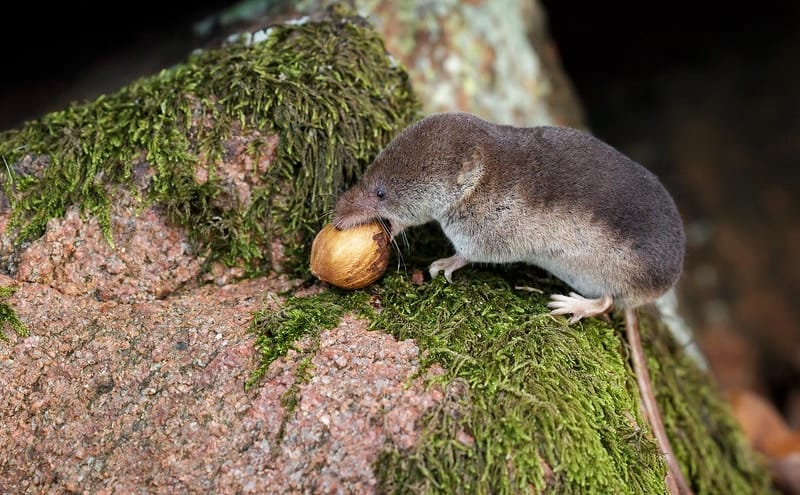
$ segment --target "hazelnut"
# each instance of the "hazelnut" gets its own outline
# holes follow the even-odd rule
[[[344,230],[340,230],[331,224],[326,225],[316,236],[311,247],[310,269],[313,275],[321,280],[343,289],[356,289],[365,287],[379,279],[387,270],[390,253],[390,239],[382,226],[376,221]]]

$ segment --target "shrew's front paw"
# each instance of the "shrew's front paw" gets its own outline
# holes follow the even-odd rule
[[[447,258],[437,260],[432,263],[428,269],[432,279],[436,277],[442,270],[446,279],[449,283],[452,283],[452,273],[465,265],[469,262],[459,254],[456,254]]]

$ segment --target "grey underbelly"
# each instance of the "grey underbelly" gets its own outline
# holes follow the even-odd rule
[[[578,232],[555,228],[526,228],[508,229],[502,232],[491,228],[484,228],[478,236],[468,236],[461,232],[445,231],[459,253],[472,263],[509,263],[520,262],[535,265],[549,272],[583,295],[589,297],[598,297],[605,294],[617,294],[630,284],[629,276],[643,268],[638,254],[627,244],[618,240],[601,226],[583,226]]]

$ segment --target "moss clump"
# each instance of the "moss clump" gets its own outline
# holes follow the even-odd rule
[[[344,313],[365,306],[368,296],[364,291],[346,292],[333,289],[314,296],[306,297],[290,296],[281,310],[266,309],[255,312],[249,331],[256,335],[255,345],[259,355],[259,364],[246,383],[248,389],[261,378],[271,363],[291,350],[298,350],[295,345],[298,340],[307,336],[317,337],[322,330],[335,327]]]
[[[0,135],[0,157],[9,165],[0,173],[13,213],[9,228],[16,244],[41,236],[49,219],[62,216],[72,204],[96,216],[111,243],[110,185],[123,185],[138,194],[134,182],[142,163],[153,173],[142,199],[146,203],[162,205],[172,221],[187,227],[201,254],[230,264],[241,263],[254,270],[270,264],[269,242],[280,235],[293,255],[307,251],[310,234],[318,230],[336,195],[361,172],[393,135],[414,120],[418,106],[404,71],[387,56],[381,38],[362,20],[339,8],[331,11],[331,18],[317,22],[291,23],[270,28],[258,43],[249,35],[228,46],[194,54],[183,64],[135,82],[116,93],[48,115]],[[230,204],[215,168],[223,156],[225,142],[235,131],[244,136],[253,132],[280,135],[276,156],[262,180],[263,186],[253,189],[249,205]],[[47,164],[41,172],[33,173],[20,163],[25,156],[45,157]],[[201,184],[194,177],[201,158],[210,178]],[[262,152],[256,143],[249,151],[255,156]],[[295,268],[305,268],[298,255]]]
[[[672,447],[687,477],[691,480],[696,494],[737,493],[773,493],[762,459],[756,457],[750,449],[740,427],[707,374],[699,369],[688,355],[682,351],[673,339],[667,338],[668,331],[663,325],[651,319],[642,319],[641,325],[643,344],[648,352],[648,366]]]
[[[245,389],[250,389],[264,376],[270,364],[290,350],[294,350],[303,354],[295,370],[294,382],[281,397],[281,404],[284,408],[284,415],[276,435],[277,441],[272,455],[278,455],[278,443],[282,440],[287,422],[291,419],[297,406],[299,389],[311,376],[311,362],[319,347],[319,337],[322,330],[335,327],[346,312],[357,310],[361,313],[368,308],[367,304],[368,296],[365,292],[342,292],[333,289],[307,298],[290,296],[281,311],[261,310],[256,312],[249,329],[250,333],[255,334],[259,363],[246,382]],[[311,341],[307,347],[300,349],[294,344],[303,337],[309,337]]]
[[[662,493],[664,466],[639,417],[638,404],[616,330],[595,319],[570,327],[548,315],[545,296],[516,291],[500,276],[474,271],[463,271],[457,284],[447,284],[441,277],[416,289],[402,276],[392,276],[386,282],[382,300],[384,309],[372,324],[377,328],[386,328],[399,338],[415,338],[425,352],[426,363],[439,362],[449,371],[443,378],[447,386],[459,380],[467,393],[455,398],[457,408],[449,401],[429,415],[418,446],[410,453],[389,449],[378,463],[385,492],[467,493],[520,493],[550,490],[554,493]],[[464,445],[454,433],[461,430],[474,439],[474,445]],[[544,465],[552,469],[552,478],[545,482]]]
[[[6,326],[10,326],[19,336],[28,336],[28,329],[17,316],[13,308],[8,304],[7,300],[16,292],[16,288],[10,287],[0,286],[0,340],[3,340],[7,341],[8,339],[4,332]]]
[[[263,359],[258,373],[263,373],[277,350],[290,347],[293,339],[334,326],[342,314],[351,310],[371,320],[371,328],[388,331],[400,339],[415,338],[423,352],[423,367],[438,362],[447,372],[437,379],[446,391],[446,399],[423,419],[421,437],[413,450],[401,450],[389,444],[374,466],[380,479],[379,491],[390,493],[633,493],[664,493],[665,466],[640,415],[635,379],[629,367],[621,320],[609,325],[596,318],[568,327],[561,318],[551,318],[545,305],[548,297],[515,290],[515,285],[534,285],[548,292],[564,290],[561,284],[533,269],[513,268],[491,272],[468,268],[460,271],[455,284],[448,284],[440,277],[417,288],[404,273],[390,273],[370,291],[380,299],[381,312],[373,312],[367,292],[328,291],[306,298],[288,297],[283,310],[273,316],[266,312],[255,327]],[[746,447],[732,419],[708,378],[673,347],[665,331],[659,331],[652,350],[651,366],[674,447],[697,493],[769,493],[769,476]]]

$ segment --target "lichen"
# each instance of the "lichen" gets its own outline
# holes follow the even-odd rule
[[[17,316],[13,308],[6,301],[18,290],[14,287],[0,286],[0,340],[9,341],[4,332],[6,326],[10,326],[19,336],[28,336],[28,329]]]
[[[262,33],[259,43],[246,35],[228,46],[195,53],[184,63],[138,80],[115,93],[69,107],[0,134],[0,156],[8,166],[0,174],[13,213],[8,228],[16,245],[40,237],[49,219],[62,217],[69,206],[80,205],[82,213],[96,215],[111,245],[111,186],[121,184],[134,190],[135,167],[144,161],[153,172],[143,202],[161,206],[173,222],[187,227],[199,254],[231,264],[243,264],[254,273],[271,266],[269,243],[277,236],[287,245],[290,260],[303,259],[311,233],[316,232],[345,183],[351,183],[394,134],[415,119],[418,107],[405,72],[386,55],[381,38],[360,18],[338,5],[326,20],[277,25]],[[223,145],[235,130],[280,135],[276,157],[246,206],[224,207],[217,200],[223,192],[213,166],[223,158]],[[29,173],[18,165],[25,156],[47,156],[48,164],[40,174]],[[194,175],[201,158],[210,178],[200,184]],[[289,267],[303,273],[305,265],[301,263]],[[250,151],[257,156],[257,145]]]
[[[389,443],[374,465],[379,478],[379,493],[621,493],[665,493],[664,477],[666,469],[640,412],[637,384],[629,365],[622,320],[589,319],[572,326],[548,314],[546,293],[564,290],[564,286],[535,268],[513,266],[493,269],[464,268],[450,285],[440,277],[416,287],[405,270],[393,271],[366,291],[327,290],[311,297],[287,297],[283,311],[267,316],[253,329],[259,336],[262,374],[277,349],[286,349],[300,335],[318,335],[322,328],[333,327],[344,312],[354,312],[370,320],[371,329],[389,332],[399,339],[414,338],[421,349],[423,369],[438,362],[446,373],[434,378],[446,392],[446,399],[427,414],[419,426],[422,433],[415,447],[406,451]],[[656,332],[646,316],[642,314],[659,399],[675,450],[697,493],[769,493],[769,477],[747,446],[709,378],[676,348],[663,329]],[[545,294],[531,293],[513,288],[521,285],[541,288]],[[442,244],[435,240],[427,245],[438,251]],[[380,311],[372,310],[377,300]]]

